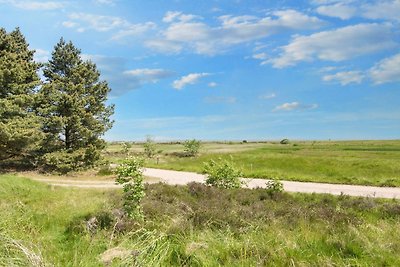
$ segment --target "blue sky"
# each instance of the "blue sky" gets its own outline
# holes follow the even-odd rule
[[[207,140],[273,140],[285,138],[296,139],[399,139],[400,133],[400,0],[388,1],[326,0],[297,1],[227,0],[170,0],[125,1],[121,0],[45,1],[0,0],[0,25],[10,31],[19,26],[35,53],[36,60],[45,62],[61,36],[71,41],[82,50],[83,58],[94,61],[112,89],[109,102],[115,104],[114,127],[104,136],[108,140],[142,140],[149,134],[158,140],[172,140],[193,138]]]

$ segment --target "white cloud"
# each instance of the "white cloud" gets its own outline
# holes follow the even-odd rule
[[[79,26],[79,24],[75,22],[71,21],[65,21],[61,23],[63,24],[62,25],[67,28],[74,28]]]
[[[266,63],[271,63],[276,68],[281,68],[295,65],[299,62],[304,61],[312,61],[316,59],[338,62],[362,55],[369,54],[391,48],[397,45],[392,39],[391,26],[386,24],[378,24],[372,23],[370,24],[361,24],[343,27],[335,30],[319,32],[308,36],[295,36],[288,45],[281,47],[283,52],[277,57],[267,61]]]
[[[83,54],[82,57],[85,60],[91,60],[96,64],[101,73],[101,79],[107,80],[112,89],[111,94],[114,96],[118,96],[130,91],[135,90],[149,83],[155,83],[175,75],[175,73],[171,71],[163,69],[155,69],[147,68],[127,70],[125,66],[126,66],[128,62],[125,58],[115,57],[111,57],[100,55],[93,55]]]
[[[71,24],[75,22],[77,26],[78,25],[86,24],[85,29],[90,29],[101,32],[109,31],[119,27],[125,27],[130,26],[129,22],[119,17],[107,16],[84,13],[72,13],[68,16],[72,21],[67,21],[63,23],[63,25],[67,23]]]
[[[285,103],[276,107],[275,108],[273,111],[285,111],[302,110],[308,110],[317,108],[319,106],[316,104],[302,104],[298,102],[292,102],[290,103]]]
[[[400,0],[386,0],[364,1],[342,0],[340,1],[314,1],[314,4],[321,5],[316,8],[317,13],[328,16],[340,18],[344,20],[355,16],[367,18],[368,19],[379,20],[400,21]]]
[[[213,104],[224,103],[228,104],[232,104],[236,103],[236,100],[238,100],[234,97],[215,96],[209,96],[211,97],[205,97],[204,100],[206,103]]]
[[[182,12],[174,11],[168,11],[165,15],[162,20],[164,21],[162,22],[165,22],[169,23],[175,20],[178,16],[182,14]]]
[[[352,83],[361,83],[365,76],[359,71],[345,71],[341,72],[338,72],[334,74],[332,74],[324,75],[322,79],[324,80],[322,81],[336,81],[340,82],[341,85],[346,85]]]
[[[147,32],[149,30],[154,29],[156,28],[156,24],[152,22],[148,22],[144,23],[138,24],[133,24],[125,28],[120,30],[115,34],[113,35],[111,39],[114,40],[119,40],[126,37],[131,36],[136,36],[143,33]]]
[[[145,68],[143,69],[137,69],[125,71],[124,70],[123,74],[130,77],[138,79],[139,82],[140,80],[140,83],[146,83],[148,82],[155,83],[164,78],[171,77],[174,73],[170,71],[162,69],[151,69]]]
[[[362,15],[367,18],[374,19],[378,19],[391,20],[400,21],[400,0],[394,0],[390,1],[385,0],[381,1],[376,1],[375,3],[371,3],[365,4],[361,6],[362,11]]]
[[[100,32],[105,32],[112,31],[114,32],[111,40],[120,40],[126,37],[131,36],[136,36],[143,33],[156,27],[156,24],[152,22],[148,22],[136,24],[133,24],[126,20],[120,17],[99,15],[95,14],[84,13],[80,12],[81,13],[73,13],[69,14],[69,20],[62,23],[63,26],[69,28],[75,28],[79,32],[83,32],[87,30],[92,30]]]
[[[262,53],[255,54],[251,57],[254,59],[262,60],[266,60],[268,57],[268,55],[264,52]]]
[[[182,44],[172,41],[170,41],[162,39],[157,39],[155,40],[148,40],[144,43],[146,47],[162,53],[171,54],[176,54],[182,51],[183,47]]]
[[[346,20],[354,16],[357,12],[357,8],[356,8],[352,6],[346,5],[342,3],[337,3],[333,5],[328,5],[320,6],[316,9],[317,13],[328,16],[333,17],[337,17],[343,20]]]
[[[196,19],[201,18],[192,14],[187,15],[180,12],[167,12],[162,21],[169,23],[166,29],[160,32],[160,38],[153,40],[153,43],[147,43],[147,46],[156,49],[159,47],[150,44],[160,44],[166,41],[167,44],[174,44],[173,48],[178,45],[182,48],[194,50],[197,54],[203,54],[212,55],[223,52],[228,48],[234,45],[245,43],[257,40],[275,33],[289,30],[310,29],[317,29],[325,23],[319,19],[293,10],[281,10],[273,12],[271,16],[259,18],[259,17],[245,15],[241,16],[235,16],[227,15],[219,17],[219,25],[212,27],[203,22]],[[160,52],[165,52],[165,47],[161,45],[162,51]]]
[[[208,87],[212,87],[212,88],[217,86],[218,84],[215,82],[210,82],[209,84],[208,82]]]
[[[172,87],[178,90],[183,89],[186,85],[190,85],[194,84],[198,82],[200,78],[211,75],[208,73],[192,73],[185,76],[183,76],[179,79],[174,81]]]
[[[261,95],[258,97],[261,99],[271,99],[276,97],[276,94],[274,93],[269,93],[271,94],[267,94]]]
[[[181,12],[175,11],[168,11],[165,15],[162,20],[163,22],[170,23],[175,21],[188,22],[192,20],[201,18],[201,17],[196,15],[190,14],[185,14]]]
[[[381,84],[391,82],[400,82],[400,53],[397,54],[391,57],[386,58],[377,63],[374,67],[371,68],[369,73],[371,77],[375,84]]]
[[[7,1],[1,1],[10,4],[16,7],[21,9],[32,10],[53,10],[63,8],[65,5],[65,3],[61,1],[47,1],[43,2],[37,1],[24,1],[11,0]]]

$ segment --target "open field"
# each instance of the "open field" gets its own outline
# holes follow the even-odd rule
[[[263,189],[251,190],[246,189],[224,190],[193,184],[186,186],[148,185],[143,203],[146,220],[141,224],[120,220],[116,212],[121,205],[121,190],[90,190],[53,187],[11,175],[0,175],[0,239],[8,241],[0,243],[0,266],[26,266],[35,259],[49,266],[98,266],[107,258],[104,252],[111,249],[130,252],[121,260],[115,260],[113,266],[217,266],[266,266],[286,265],[302,266],[317,265],[321,266],[338,265],[368,266],[372,264],[380,266],[398,266],[400,262],[400,205],[399,201],[341,196],[293,194],[286,193],[270,195]],[[88,221],[94,217],[98,219],[98,227],[88,228]],[[29,250],[21,251],[21,246]]]
[[[245,177],[272,178],[286,180],[367,185],[384,186],[400,186],[400,140],[392,140],[390,141],[320,141],[316,142],[308,141],[294,141],[287,145],[282,145],[278,142],[254,143],[237,143],[233,142],[219,143],[204,143],[200,151],[200,155],[195,158],[182,157],[183,146],[179,144],[157,144],[157,150],[161,151],[158,158],[147,160],[146,165],[150,167],[189,171],[202,172],[203,162],[218,158],[231,158],[242,170]],[[121,151],[121,144],[114,143],[108,145],[105,154],[107,159],[116,163],[126,156]],[[143,146],[139,144],[133,144],[130,150],[130,154],[139,154],[143,152]]]

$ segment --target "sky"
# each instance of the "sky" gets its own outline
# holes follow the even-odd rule
[[[279,140],[284,138],[305,140],[352,139],[400,139],[400,0],[313,0],[309,1],[223,0],[130,0],[44,1],[0,0],[0,26],[10,31],[19,26],[32,49],[36,50],[35,59],[45,63],[50,57],[54,46],[61,37],[74,43],[82,52],[82,57],[95,63],[112,90],[108,102],[115,104],[114,127],[103,136],[110,141],[132,141],[143,140],[149,135],[161,141],[192,139],[209,140]]]

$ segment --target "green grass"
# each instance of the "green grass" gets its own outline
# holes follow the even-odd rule
[[[242,170],[245,177],[272,178],[286,180],[366,185],[385,186],[400,186],[400,140],[391,141],[359,141],[293,142],[287,145],[282,145],[278,143],[207,143],[203,145],[200,156],[196,158],[179,157],[179,152],[183,152],[183,146],[175,144],[158,144],[159,149],[164,151],[159,159],[159,164],[154,160],[148,160],[147,166],[167,169],[203,172],[203,162],[220,157],[225,158],[231,158]],[[111,161],[117,162],[124,156],[118,153],[117,144],[108,147],[108,156]],[[132,147],[132,153],[141,153],[141,146],[137,144]]]
[[[40,255],[44,266],[101,266],[100,255],[106,250],[117,247],[129,250],[129,255],[113,262],[112,266],[303,266],[400,266],[400,201],[311,194],[268,194],[264,189],[250,190],[246,189],[224,190],[193,184],[186,186],[171,186],[156,184],[147,186],[143,206],[146,219],[142,224],[132,222],[114,212],[121,206],[120,191],[89,190],[53,187],[11,175],[0,175],[0,240],[18,241],[34,255]],[[13,266],[27,266],[30,261],[21,250],[12,250],[9,242],[0,245],[0,265],[11,266],[3,263],[19,257]],[[93,231],[87,230],[86,223],[92,216],[98,219],[98,227]]]

